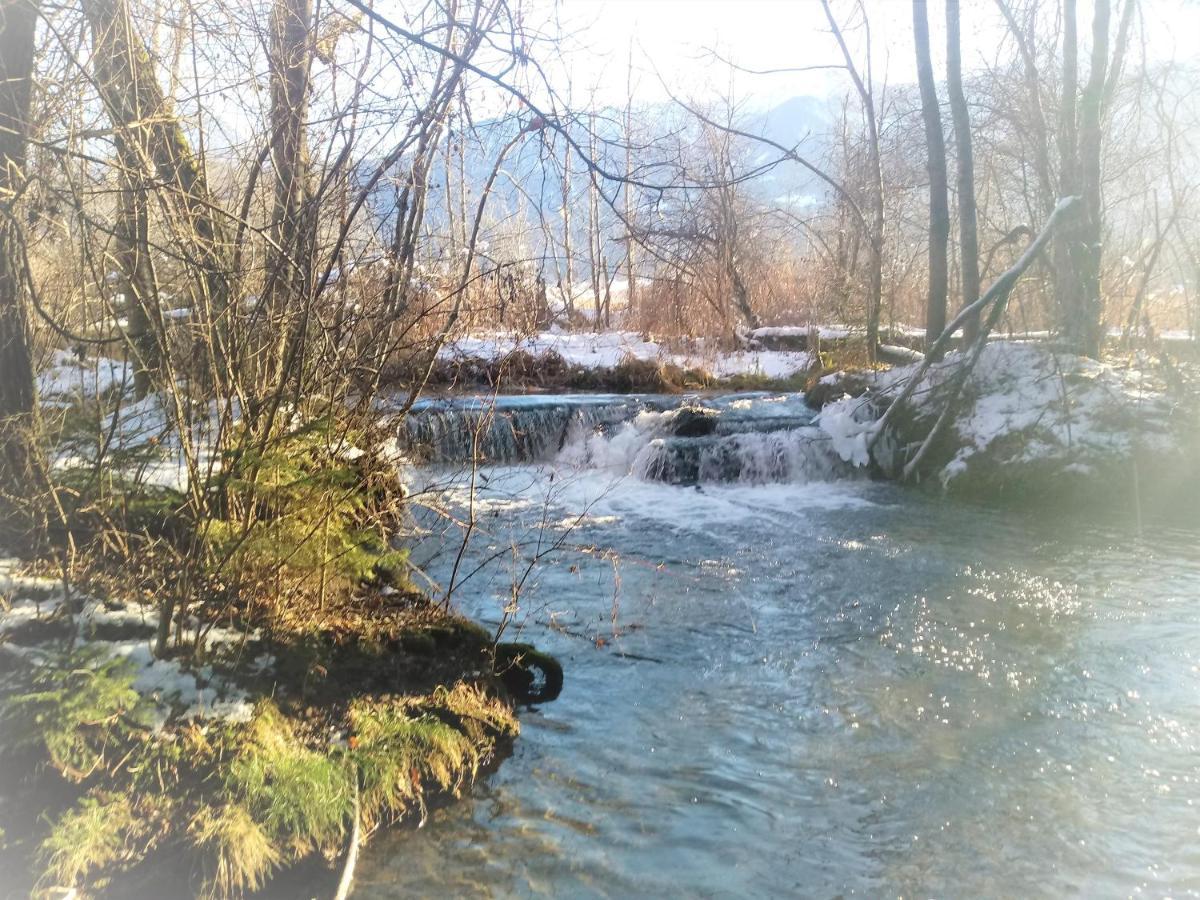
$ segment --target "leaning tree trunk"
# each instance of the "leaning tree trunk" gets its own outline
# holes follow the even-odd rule
[[[136,178],[145,190],[165,186],[178,217],[171,224],[190,251],[191,262],[200,269],[198,306],[208,322],[220,321],[228,305],[230,272],[225,262],[225,236],[203,171],[158,81],[154,64],[143,41],[136,33],[127,0],[84,0],[82,7],[93,36],[93,61],[99,95],[114,126],[119,150],[129,178]],[[146,310],[152,322],[160,318],[156,303]],[[231,359],[227,347],[222,354]]]
[[[973,151],[970,119],[962,81],[959,0],[946,0],[947,44],[947,89],[954,127],[960,240],[961,308],[971,307],[980,296],[980,279]],[[980,317],[976,314],[967,318],[964,324],[963,345],[969,345],[974,341],[979,329]]]
[[[11,538],[23,541],[37,520],[29,503],[42,468],[37,462],[36,399],[25,291],[26,277],[22,239],[14,206],[23,186],[28,137],[35,28],[39,6],[36,0],[0,1],[0,498],[15,500],[0,507],[0,527]]]
[[[950,231],[946,155],[940,106],[937,95],[931,59],[926,0],[913,0],[914,37],[921,102],[925,131],[929,180],[929,262],[926,316],[926,346],[931,349],[944,330],[946,322],[948,283],[948,244]]]

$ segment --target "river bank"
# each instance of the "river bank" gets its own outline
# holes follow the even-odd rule
[[[335,885],[353,847],[384,826],[423,818],[439,795],[458,795],[509,749],[519,730],[510,683],[511,657],[494,669],[492,635],[422,596],[384,590],[362,595],[353,614],[342,615],[339,625],[288,636],[238,620],[206,630],[204,656],[152,656],[152,637],[158,625],[155,607],[111,597],[100,600],[51,578],[22,576],[11,563],[1,583],[6,606],[0,619],[3,746],[0,865],[5,897],[81,889],[89,896],[157,896],[184,893],[229,896],[257,890],[297,863],[310,863],[307,876]]]
[[[391,824],[422,821],[431,804],[460,794],[508,752],[518,732],[517,704],[551,699],[561,686],[561,669],[530,646],[504,643],[416,584],[403,541],[404,487],[393,458],[364,438],[365,451],[346,440],[356,422],[298,414],[291,428],[270,443],[244,434],[218,404],[196,402],[190,432],[182,439],[162,396],[134,397],[127,363],[55,353],[39,379],[59,516],[36,534],[23,559],[6,559],[0,578],[0,890],[2,896],[240,896],[257,891],[296,865],[332,891],[366,839]]]

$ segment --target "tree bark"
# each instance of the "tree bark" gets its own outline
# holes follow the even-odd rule
[[[564,153],[562,180],[562,204],[561,209],[563,236],[563,249],[565,261],[565,273],[560,268],[559,286],[564,302],[564,310],[569,323],[574,314],[574,302],[573,285],[574,277],[571,234],[571,145],[567,143]]]
[[[158,301],[149,248],[149,203],[143,181],[137,173],[141,168],[136,154],[124,146],[119,153],[121,170],[120,177],[121,192],[119,219],[115,230],[118,247],[116,256],[123,302],[120,307],[125,313],[127,324],[123,330],[127,337],[134,368],[134,388],[137,399],[145,397],[151,389],[152,377],[161,362],[163,344],[160,338],[162,322],[158,314]]]
[[[35,0],[0,0],[0,494],[7,497],[28,498],[36,461],[36,397],[25,290],[25,269],[21,235],[13,208],[23,186],[28,137],[35,31],[39,5]],[[20,530],[25,516],[18,516],[5,523],[5,530]]]
[[[271,124],[272,128],[271,157],[275,178],[272,230],[275,241],[263,296],[269,310],[275,315],[290,297],[304,297],[311,284],[311,230],[308,226],[311,195],[310,161],[305,134],[310,93],[312,0],[276,0],[272,14],[270,64]]]
[[[626,181],[622,189],[624,205],[625,235],[625,266],[627,279],[626,310],[625,315],[626,327],[632,327],[637,311],[637,282],[634,231],[634,202],[633,187],[629,182],[633,176],[632,115],[633,106],[632,59],[632,41],[631,39],[627,70],[627,100],[624,119],[625,145],[625,173]]]
[[[979,298],[980,278],[973,150],[970,118],[962,81],[959,0],[946,0],[947,40],[947,88],[955,136],[957,203],[959,218],[961,290],[961,308],[970,307]],[[971,344],[978,334],[980,319],[978,313],[968,317],[964,324],[964,344]]]
[[[310,90],[311,63],[314,49],[311,33],[313,15],[312,0],[274,0],[270,26],[270,85],[271,157],[274,176],[274,204],[271,224],[273,240],[262,299],[273,328],[276,345],[260,384],[271,385],[294,378],[297,386],[303,383],[300,367],[290,372],[283,371],[293,345],[305,341],[307,311],[313,286],[313,246],[311,169],[306,137]]]
[[[946,326],[948,284],[948,245],[950,228],[946,155],[940,106],[936,90],[930,48],[926,0],[913,0],[912,8],[918,77],[925,130],[929,184],[929,263],[926,314],[926,346],[931,349]]]
[[[1059,172],[1059,197],[1080,196],[1078,118],[1078,49],[1076,0],[1063,0],[1063,69],[1057,141]],[[1055,239],[1053,256],[1060,329],[1069,344],[1078,329],[1077,324],[1083,304],[1083,287],[1075,267],[1077,260],[1076,246],[1083,240],[1082,224],[1078,220],[1062,228]]]

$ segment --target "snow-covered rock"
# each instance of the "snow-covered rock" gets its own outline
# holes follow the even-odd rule
[[[1104,488],[1135,479],[1135,465],[1145,480],[1168,473],[1191,478],[1197,467],[1200,399],[1178,385],[1170,386],[1154,362],[1142,359],[1122,368],[1055,351],[1034,343],[995,342],[985,346],[956,403],[953,416],[923,462],[919,474],[936,476],[947,489],[1031,493],[1089,484]],[[955,384],[964,357],[956,352],[930,369],[885,434],[877,436],[879,416],[917,369],[917,364],[880,373],[865,396],[836,399],[823,408],[819,421],[844,459],[862,467],[872,462],[888,473],[899,473],[927,434]]]

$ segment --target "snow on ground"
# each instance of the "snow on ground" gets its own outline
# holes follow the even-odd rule
[[[248,721],[254,708],[250,696],[209,665],[187,670],[175,659],[154,659],[152,650],[159,619],[155,606],[131,601],[120,605],[87,598],[68,599],[60,580],[19,575],[19,562],[13,558],[0,561],[0,651],[38,663],[53,652],[41,644],[26,645],[12,642],[14,633],[33,623],[54,621],[67,617],[72,624],[75,647],[83,645],[99,648],[107,658],[122,657],[130,663],[134,673],[133,688],[154,704],[153,726],[159,731],[170,720],[203,720]],[[258,636],[216,626],[208,633],[207,646],[216,654],[231,652]],[[253,662],[260,671],[274,662],[266,653]]]
[[[1163,452],[1171,449],[1171,438],[1166,428],[1173,404],[1144,371],[1132,368],[1120,369],[1081,357],[1054,353],[1032,344],[998,344],[986,347],[971,378],[972,402],[955,423],[963,445],[942,473],[945,482],[964,472],[972,459],[989,451],[1012,433],[1027,436],[1021,448],[1002,450],[1003,462],[1016,463],[1056,460],[1068,465],[1087,466],[1116,457],[1127,457],[1140,448]]]
[[[503,332],[475,337],[463,337],[445,344],[439,354],[440,358],[496,360],[519,350],[536,357],[553,352],[558,354],[569,363],[588,368],[612,368],[627,357],[643,360],[657,359],[664,352],[657,343],[641,339],[641,335],[631,332],[569,332],[553,330],[526,336]]]
[[[854,334],[866,334],[862,329],[855,329],[849,326],[837,325],[817,325],[780,326],[765,326],[754,329],[748,332],[748,337],[752,340],[807,337],[815,329],[821,339],[834,340],[847,338]]]
[[[62,350],[54,350],[46,364],[37,372],[37,391],[42,401],[59,405],[83,398],[92,398],[133,384],[133,374],[130,366],[125,362],[103,357],[83,361],[75,354]]]
[[[812,366],[812,356],[806,352],[763,350],[720,351],[697,340],[688,352],[674,351],[635,332],[619,331],[597,332],[571,332],[551,330],[526,336],[505,332],[460,338],[446,343],[438,356],[448,360],[498,360],[518,350],[535,357],[556,353],[570,364],[591,369],[613,368],[626,358],[672,364],[685,368],[702,369],[717,377],[724,378],[740,375],[759,375],[769,378],[787,378]]]
[[[59,469],[94,466],[100,445],[107,455],[138,456],[136,475],[142,484],[185,491],[189,477],[186,458],[171,416],[158,395],[132,400],[132,372],[129,363],[104,357],[81,359],[74,354],[56,350],[37,375],[39,400],[46,409],[64,409],[75,404],[92,410],[90,425],[63,432],[57,446],[53,464]],[[201,472],[217,464],[208,450],[215,442],[212,436],[222,420],[222,410],[212,403],[205,416],[203,409],[197,411],[193,425],[191,445]],[[236,401],[223,418],[234,421],[238,420]]]

